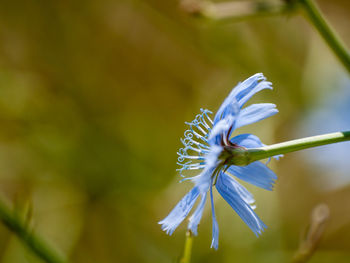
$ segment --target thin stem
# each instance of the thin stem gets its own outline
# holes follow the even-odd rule
[[[295,263],[303,263],[308,262],[315,252],[320,241],[324,233],[326,225],[328,221],[330,216],[330,212],[329,207],[325,204],[320,204],[315,207],[312,211],[310,222],[308,229],[301,241],[298,249],[294,255],[292,262]]]
[[[31,249],[33,253],[46,262],[51,263],[65,263],[68,262],[45,241],[28,229],[28,224],[19,218],[19,215],[9,208],[4,202],[0,200],[0,219],[4,224],[7,227],[29,248]]]
[[[308,17],[311,22],[321,35],[348,71],[350,74],[350,55],[345,46],[325,19],[322,14],[320,10],[312,0],[298,0],[305,11]]]
[[[198,15],[208,18],[216,20],[224,20],[228,19],[231,20],[238,21],[261,16],[266,16],[279,15],[291,11],[290,5],[282,3],[271,2],[267,1],[236,1],[224,2],[212,3],[211,1],[199,0],[181,0],[181,6],[184,11],[191,14]]]
[[[186,238],[184,250],[184,254],[180,262],[181,263],[190,263],[191,257],[192,248],[193,240],[193,236],[191,231],[189,229],[186,233]]]
[[[247,150],[248,154],[249,161],[248,163],[259,160],[264,159],[281,154],[297,151],[305,149],[324,145],[346,141],[350,141],[350,131],[346,131],[342,132],[338,132],[321,135],[303,138],[289,141],[259,148],[249,149]]]

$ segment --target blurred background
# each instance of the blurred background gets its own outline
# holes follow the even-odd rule
[[[233,86],[256,72],[262,72],[274,85],[274,90],[260,92],[251,102],[271,102],[277,104],[280,114],[237,132],[254,132],[266,144],[343,129],[350,130],[350,82],[345,71],[318,34],[301,14],[254,18],[244,21],[230,21],[218,22],[192,17],[180,10],[178,1],[173,0],[27,1],[2,0],[0,7],[0,193],[21,213],[31,213],[31,227],[76,263],[106,262],[178,262],[183,251],[186,224],[182,224],[171,237],[162,232],[157,222],[162,219],[191,187],[190,183],[177,184],[180,178],[176,170],[177,153],[185,127],[184,121],[191,121],[202,107],[216,111]],[[221,197],[214,195],[220,231],[219,251],[211,250],[211,215],[208,203],[193,248],[193,262],[288,262],[298,247],[302,234],[308,225],[312,209],[319,203],[327,204],[331,214],[320,245],[311,262],[350,262],[350,183],[349,143],[342,143],[341,149],[334,145],[288,154],[278,162],[272,160],[269,165],[279,177],[273,193],[249,186],[257,201],[257,212],[269,228],[258,240]],[[319,5],[344,42],[350,45],[350,2],[344,0],[320,1]],[[39,262],[2,223],[0,229],[0,262]]]

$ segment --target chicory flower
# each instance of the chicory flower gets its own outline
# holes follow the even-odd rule
[[[186,123],[190,128],[184,132],[185,139],[181,139],[184,146],[178,152],[178,163],[180,167],[179,171],[184,180],[191,180],[195,186],[188,192],[169,214],[166,218],[159,222],[166,233],[171,235],[188,215],[199,198],[200,200],[195,210],[189,219],[188,229],[195,235],[204,210],[206,200],[209,191],[211,202],[213,227],[211,247],[218,248],[218,239],[219,231],[216,219],[212,192],[214,186],[220,194],[257,236],[267,227],[254,212],[254,199],[251,193],[236,180],[232,175],[244,181],[267,190],[271,190],[277,177],[264,163],[257,161],[245,166],[232,165],[228,157],[222,158],[225,149],[234,148],[257,148],[265,145],[253,134],[241,134],[231,138],[234,130],[240,127],[257,122],[278,113],[275,105],[270,103],[253,104],[244,108],[245,103],[256,93],[265,89],[273,89],[262,73],[257,73],[236,86],[222,104],[212,120],[210,111],[203,108],[191,123]],[[184,173],[191,170],[200,170],[199,175],[192,177],[186,177]]]

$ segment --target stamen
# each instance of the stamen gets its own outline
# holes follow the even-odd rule
[[[205,165],[205,162],[202,162],[191,164],[191,161],[184,163],[178,163],[180,162],[176,163],[182,167],[175,170],[179,171],[181,176],[184,177],[186,177],[181,173],[184,171],[196,170],[200,169],[204,169]]]
[[[199,165],[201,166],[191,167],[183,167],[176,170],[181,172],[185,171],[194,170],[202,169],[206,166],[204,165]]]
[[[203,156],[196,156],[186,155],[182,155],[179,153],[177,154],[181,156],[179,158],[178,156],[178,161],[181,162],[185,161],[184,160],[184,159],[199,160],[205,160],[205,157]]]
[[[213,124],[213,122],[209,116],[208,117],[208,113],[211,114],[212,114],[212,112],[206,109],[202,109],[202,108],[200,109],[202,113],[203,126],[204,124],[209,131],[210,131]],[[204,115],[211,124],[211,126],[210,125],[209,126],[205,120]]]
[[[184,136],[187,138],[193,138],[193,134],[191,130],[187,130],[184,132]]]
[[[197,167],[202,167],[202,165],[204,169],[205,162],[199,162],[201,163],[190,164],[186,166],[186,169],[192,170],[195,169],[200,169]]]
[[[206,156],[210,151],[210,147],[207,139],[211,130],[213,122],[208,115],[213,113],[211,111],[204,109],[200,109],[201,113],[197,115],[195,119],[191,122],[185,122],[190,128],[184,132],[184,137],[181,141],[184,147],[179,149],[178,153],[178,164],[180,168],[176,170],[179,171],[181,176],[184,177],[182,172],[191,170],[204,169]],[[186,159],[187,161],[183,163]]]
[[[200,125],[199,127],[199,123],[196,119],[191,122],[190,123],[186,122],[184,123],[188,125],[189,125],[192,132],[196,132],[194,131],[194,127],[196,127],[198,131],[202,133],[204,137],[205,136],[207,135],[207,132],[203,130],[203,129]]]
[[[203,126],[204,124],[204,126],[208,131],[209,133],[211,130],[211,128],[207,123],[203,117],[202,124]]]
[[[201,126],[197,125],[199,126],[196,126],[198,130],[199,130],[203,133],[206,138],[208,134],[208,132],[204,131],[204,130]]]
[[[199,148],[210,149],[210,147],[208,146],[193,140],[194,139],[188,138],[184,138],[186,139],[180,139],[184,146],[195,145]]]
[[[192,150],[199,153],[200,154],[205,154],[209,153],[209,150],[200,149],[192,147],[193,146],[191,146],[186,147],[190,150]]]
[[[191,156],[194,154],[188,154],[188,152],[189,150],[198,153],[198,156],[203,156],[201,155],[209,153],[209,149],[196,148],[192,146],[187,146],[184,148],[180,148],[178,154],[181,156]]]
[[[210,127],[206,124],[204,119],[203,114],[199,114],[197,115],[195,120],[196,120],[197,125],[196,127],[205,135],[210,131]],[[202,127],[198,125],[200,125],[200,124],[208,131],[204,131]]]
[[[199,156],[186,155],[182,155],[178,153],[179,157],[178,158],[178,162],[182,163],[185,159],[191,160],[194,161],[203,161],[205,160],[205,156],[201,156],[197,155]]]
[[[196,132],[192,130],[192,131],[195,136],[203,141],[208,144],[208,140],[207,139]]]
[[[189,129],[191,130],[186,130],[184,134],[185,136],[185,138],[189,138],[192,139],[194,135],[195,135],[197,139],[200,139],[207,144],[208,144],[208,142],[206,138],[199,134],[191,128]]]

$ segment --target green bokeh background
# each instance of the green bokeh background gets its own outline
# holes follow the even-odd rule
[[[182,12],[177,1],[146,0],[54,1],[16,1],[2,0],[0,7],[0,191],[22,214],[31,211],[31,227],[70,258],[72,262],[82,263],[99,262],[177,262],[181,256],[185,237],[185,223],[170,237],[162,232],[157,222],[164,217],[190,187],[190,183],[178,184],[179,176],[176,171],[177,149],[181,146],[180,139],[185,129],[184,121],[191,121],[202,106],[215,111],[234,85],[257,72],[262,72],[274,85],[274,91],[263,91],[251,101],[276,103],[281,113],[272,118],[238,131],[255,133],[267,144],[293,139],[299,131],[297,124],[306,112],[333,92],[337,92],[337,77],[345,71],[319,36],[301,15],[265,17],[236,22],[217,22],[190,17]],[[320,202],[329,205],[331,215],[318,250],[310,262],[350,262],[350,187],[346,186],[330,191],[321,191],[312,182],[311,177],[318,177],[316,172],[299,153],[292,153],[278,162],[272,161],[270,165],[278,174],[279,179],[273,192],[268,192],[249,185],[257,200],[257,212],[269,227],[259,240],[218,195],[214,195],[220,231],[219,250],[215,251],[209,248],[211,240],[211,219],[208,203],[193,247],[193,262],[288,262],[299,245],[301,235],[307,226],[312,208]],[[345,42],[350,45],[350,5],[348,1],[324,1],[317,1],[331,23]],[[1,224],[0,229],[0,262],[40,262]],[[308,150],[311,154],[318,150]]]

